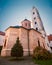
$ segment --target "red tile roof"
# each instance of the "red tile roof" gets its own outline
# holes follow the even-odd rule
[[[4,37],[5,33],[1,31],[0,31],[0,35],[3,35]]]
[[[48,35],[48,40],[51,41],[52,41],[52,34]]]

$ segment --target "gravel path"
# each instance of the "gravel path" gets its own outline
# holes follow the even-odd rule
[[[6,58],[0,58],[0,65],[36,65],[38,64],[34,64],[31,58],[26,58],[25,60],[17,61],[10,61]]]

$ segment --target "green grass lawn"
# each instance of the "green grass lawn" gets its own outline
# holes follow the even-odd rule
[[[52,59],[50,60],[33,60],[35,64],[36,63],[40,65],[52,65]]]

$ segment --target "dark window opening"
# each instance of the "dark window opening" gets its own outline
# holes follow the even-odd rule
[[[37,24],[37,22],[34,23]]]
[[[36,19],[36,17],[33,18]]]
[[[25,23],[25,26],[27,26],[27,23]]]
[[[38,31],[38,28],[35,29]]]
[[[50,47],[51,49],[52,51],[52,47]]]
[[[40,48],[40,41],[38,39],[38,45]]]
[[[4,48],[6,45],[6,41],[5,39]]]
[[[35,14],[35,12],[32,13]]]

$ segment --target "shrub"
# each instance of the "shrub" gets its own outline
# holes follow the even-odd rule
[[[0,46],[0,53],[1,55],[2,46]]]
[[[15,44],[12,48],[11,51],[11,56],[15,57],[19,57],[23,56],[23,48],[19,40],[19,39],[18,37]]]
[[[37,46],[33,51],[33,58],[42,60],[51,59],[51,55],[50,52],[45,49],[41,47]]]

